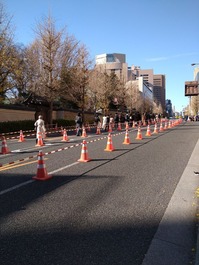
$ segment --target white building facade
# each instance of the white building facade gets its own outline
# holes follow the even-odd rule
[[[128,65],[126,62],[126,55],[124,54],[115,53],[111,54],[105,54],[97,55],[95,59],[96,64],[95,67],[101,72],[105,71],[107,74],[115,73],[117,77],[125,82],[127,87],[134,86],[136,85],[138,90],[142,96],[142,99],[147,101],[151,103],[152,106],[153,102],[153,71],[152,69],[148,70],[141,70],[140,68],[132,66],[132,68],[128,67]],[[131,92],[128,93],[132,94]]]

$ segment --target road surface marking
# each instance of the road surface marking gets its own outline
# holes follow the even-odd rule
[[[34,182],[35,181],[37,180],[30,180],[25,182],[24,182],[20,184],[19,184],[7,189],[0,192],[0,196],[16,189],[29,184]],[[73,166],[79,163],[80,162],[75,162],[66,166],[50,172],[48,173],[49,175],[52,174],[56,173],[65,169]],[[35,160],[34,162],[36,162]]]
[[[15,168],[23,166],[34,163],[38,162],[37,161],[36,159],[35,161],[24,163],[19,164],[15,165],[9,164],[11,165],[6,165],[0,168],[0,172],[3,171]],[[44,160],[47,160],[49,158],[44,158]],[[20,163],[19,161],[18,163]]]

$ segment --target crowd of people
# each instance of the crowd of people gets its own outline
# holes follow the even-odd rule
[[[133,124],[134,121],[136,126],[139,123],[137,122],[146,123],[147,125],[148,121],[159,119],[162,117],[160,115],[156,116],[152,114],[144,113],[142,115],[138,112],[132,113],[134,114],[124,113],[120,113],[116,112],[115,114],[104,114],[101,118],[99,114],[96,114],[94,118],[95,120],[95,125],[101,128],[105,131],[108,131],[110,126],[113,128],[117,129],[119,123],[123,124],[128,123],[131,127]]]
[[[134,114],[126,113],[120,113],[116,112],[115,114],[106,114],[102,115],[97,113],[94,116],[94,125],[99,128],[105,131],[105,132],[110,130],[109,129],[111,126],[113,129],[117,129],[119,124],[124,124],[128,123],[131,128],[133,125],[133,122],[137,127],[138,123],[140,123],[144,124],[142,123],[149,124],[147,123],[152,121],[156,120],[157,121],[162,117],[159,115],[144,113],[142,115],[138,112],[132,113]],[[81,113],[79,112],[75,117],[76,129],[77,132],[76,135],[81,137],[82,131],[83,122]]]
[[[134,114],[126,113],[120,113],[116,112],[115,114],[105,114],[103,115],[95,113],[94,117],[94,125],[99,128],[105,131],[109,131],[110,126],[111,127],[115,129],[117,129],[119,124],[124,124],[128,123],[131,128],[133,125],[133,121],[137,126],[139,122],[148,124],[148,121],[157,120],[161,117],[160,116],[146,113],[143,113],[142,115],[138,112],[132,113]],[[34,125],[36,130],[36,144],[38,141],[39,135],[41,135],[42,139],[45,138],[45,134],[46,130],[45,126],[44,121],[41,115],[39,115],[38,119],[35,123]],[[76,131],[76,136],[80,136],[82,135],[82,131],[83,121],[82,115],[79,111],[75,117]]]

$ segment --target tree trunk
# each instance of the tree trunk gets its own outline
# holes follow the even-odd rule
[[[53,102],[51,101],[49,105],[50,105],[49,108],[48,116],[48,120],[49,124],[51,124],[52,126],[53,122],[53,116],[52,118],[53,114]]]

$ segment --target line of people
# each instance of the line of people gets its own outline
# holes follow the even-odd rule
[[[118,129],[119,122],[121,124],[127,124],[127,122],[130,127],[132,127],[134,122],[136,127],[140,124],[148,124],[148,122],[156,121],[157,123],[160,118],[157,114],[157,118],[154,114],[143,113],[142,115],[138,112],[132,113],[134,114],[124,113],[120,113],[116,112],[115,114],[104,114],[102,117],[100,114],[96,113],[94,116],[94,124],[96,127],[101,129],[105,131],[109,131],[110,127],[113,129]],[[81,113],[78,113],[75,119],[77,133],[76,135],[81,137],[82,131],[83,122],[82,118]]]
[[[125,123],[129,123],[130,121],[130,117],[128,113],[124,114],[126,115],[120,114],[117,113],[117,111],[114,115],[110,114],[105,114],[102,116],[102,120],[101,122],[100,118],[98,114],[96,114],[95,119],[95,125],[100,127],[101,128],[105,131],[108,131],[110,126],[115,129],[119,128],[118,127],[118,124],[121,123],[121,124]],[[133,124],[133,121],[132,122]]]

